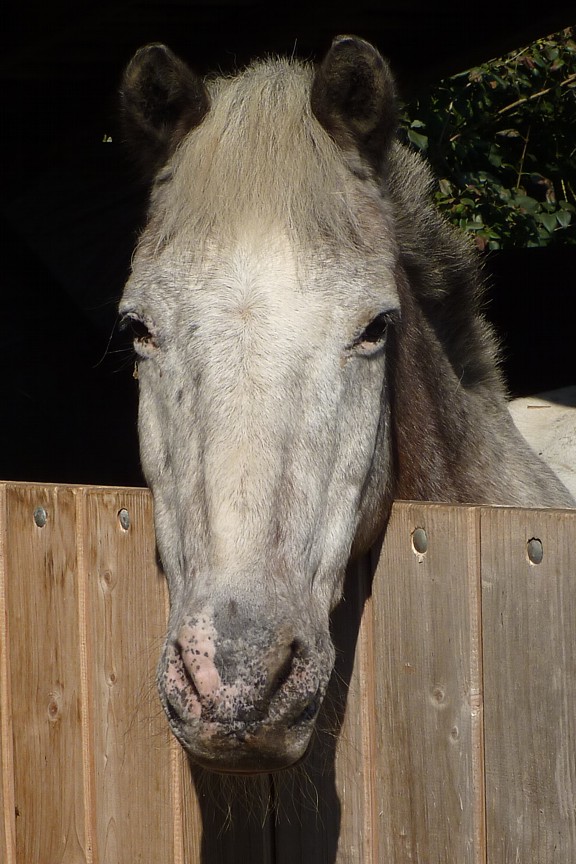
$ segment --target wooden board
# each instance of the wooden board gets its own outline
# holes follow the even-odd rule
[[[482,567],[484,622],[486,758],[488,862],[542,862],[546,864],[565,864],[576,861],[576,512],[494,510],[482,512]],[[543,556],[541,564],[531,564],[527,552],[527,542],[535,538],[542,542]]]
[[[311,759],[300,769],[270,777],[232,779],[193,771],[170,733],[156,694],[155,670],[164,636],[167,607],[166,587],[156,561],[150,495],[144,490],[0,484],[0,843],[1,864],[131,864],[138,861],[171,864],[393,864],[507,864],[576,862],[576,513],[396,503],[381,553],[349,568],[344,599],[331,622],[338,658]],[[543,563],[529,563],[526,544],[533,537],[542,541]],[[414,529],[426,529],[427,551],[413,550]],[[34,524],[34,509],[41,505],[47,512],[44,528]],[[130,515],[127,529],[118,519],[121,508]]]
[[[377,819],[371,826],[380,839],[380,861],[472,864],[484,862],[484,801],[480,630],[479,515],[476,509],[413,504],[393,508],[373,587],[374,631],[374,655],[378,660],[373,682],[376,710],[376,732],[372,755],[376,760],[374,789]],[[412,547],[413,532],[418,528],[426,531],[428,547],[424,554],[417,554]]]
[[[157,568],[149,495],[143,490],[127,490],[123,492],[79,492],[79,500],[85,592],[86,671],[88,686],[86,700],[89,705],[93,782],[94,834],[98,861],[107,864],[123,864],[127,861],[170,861],[174,854],[174,818],[170,818],[174,795],[169,732],[155,691],[155,669],[165,632],[166,620],[166,594],[163,579]],[[118,514],[123,509],[127,515],[129,527],[123,529]],[[142,814],[146,814],[144,831]]]
[[[0,486],[0,815],[0,861],[10,864],[16,863],[15,809],[12,711],[9,644],[10,640],[7,601],[7,545],[6,490],[4,486]]]
[[[370,830],[372,819],[372,770],[369,757],[371,743],[372,695],[365,682],[371,658],[370,616],[365,607],[369,591],[372,567],[368,560],[350,565],[345,582],[345,597],[332,619],[332,634],[336,650],[336,663],[322,710],[318,719],[312,751],[305,763],[295,771],[280,775],[273,780],[277,802],[277,815],[275,821],[275,863],[282,864],[317,862],[341,862],[345,864],[366,864],[372,860],[374,836]]]
[[[21,487],[8,489],[6,505],[7,522],[5,555],[6,601],[10,632],[11,725],[13,738],[16,833],[16,861],[70,864],[91,860],[91,838],[85,821],[84,734],[81,698],[80,634],[78,627],[78,593],[74,493],[70,488]],[[43,528],[36,526],[33,515],[39,505],[45,509],[48,518]]]

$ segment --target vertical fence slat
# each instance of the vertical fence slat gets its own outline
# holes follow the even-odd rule
[[[144,490],[87,490],[84,509],[84,549],[87,578],[87,624],[94,706],[93,755],[95,765],[96,847],[98,851],[98,864],[124,864],[128,861],[174,861],[174,806],[170,767],[169,733],[155,689],[155,669],[166,626],[165,587],[156,564],[150,495]],[[127,530],[123,528],[118,514],[123,508],[127,511],[130,524]]]
[[[171,737],[170,743],[173,804],[173,814],[175,834],[175,845],[174,864],[201,864],[201,845],[203,830],[199,803],[196,789],[192,779],[189,763],[181,747],[175,738]]]
[[[342,653],[335,670],[340,674],[339,664],[347,663],[351,665],[348,693],[343,693],[341,698],[345,703],[345,714],[341,732],[338,736],[335,769],[335,780],[341,806],[340,825],[337,860],[338,864],[381,864],[378,832],[372,830],[377,816],[374,792],[375,737],[374,689],[372,685],[375,672],[373,649],[373,604],[370,595],[372,564],[368,558],[356,564],[347,577],[344,602],[339,612],[343,623],[335,622],[335,636],[338,636],[341,626],[348,638],[337,639],[337,649]],[[357,632],[356,647],[353,651]]]
[[[7,543],[6,536],[6,487],[0,484],[0,861],[10,864],[15,864],[16,858],[13,740],[10,672],[8,615],[6,592],[7,571],[6,566]]]
[[[370,565],[365,561],[350,566],[346,579],[345,598],[333,617],[332,633],[336,649],[336,666],[318,722],[312,750],[303,766],[274,779],[277,812],[274,827],[276,864],[319,864],[339,862],[343,864],[370,864],[372,844],[370,833],[371,805],[370,728],[369,691],[362,679],[366,671],[367,654],[365,629],[359,627],[368,590]]]
[[[485,509],[482,514],[482,556],[486,715],[487,834],[490,862],[545,862],[549,864],[565,864],[576,859],[576,512],[496,510]],[[540,564],[529,563],[526,543],[533,538],[542,542],[543,558]]]
[[[255,864],[274,864],[272,825],[275,817],[271,800],[268,774],[255,777],[242,777],[231,775],[221,775],[195,770],[195,789],[194,796],[198,803],[201,816],[202,832],[200,857],[186,859],[187,864],[235,864],[239,861]],[[186,834],[190,826],[190,821],[196,824],[198,816],[187,810],[185,816],[187,823]]]
[[[372,826],[382,839],[381,860],[395,863],[425,861],[429,864],[479,864],[484,861],[484,799],[482,781],[482,730],[478,513],[472,508],[414,505],[394,506],[373,586],[375,655],[379,663],[374,683],[376,693],[378,736],[375,743],[376,765],[375,794],[379,796],[379,821]],[[419,556],[411,548],[411,534],[418,527],[426,530],[428,550]]]
[[[10,632],[10,668],[15,777],[16,839],[17,861],[78,864],[87,860],[85,828],[80,681],[77,571],[75,524],[75,492],[69,489],[19,486],[7,489],[6,574],[6,595]],[[44,527],[37,527],[32,516],[37,506],[45,508],[48,517]]]

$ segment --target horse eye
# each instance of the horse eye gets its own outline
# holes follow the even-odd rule
[[[369,323],[360,336],[358,340],[358,344],[375,344],[382,341],[386,333],[387,328],[392,319],[391,313],[385,312],[379,314]]]
[[[147,325],[138,318],[132,315],[128,315],[120,321],[120,330],[124,331],[129,330],[135,344],[148,347],[156,347],[156,342],[154,337]]]

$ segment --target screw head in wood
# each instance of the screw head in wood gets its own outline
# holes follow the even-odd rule
[[[536,565],[540,564],[543,559],[543,545],[540,539],[536,538],[530,538],[527,543],[527,552],[528,558],[531,564]]]
[[[427,552],[428,546],[428,539],[427,534],[424,528],[418,527],[412,533],[412,544],[414,552],[419,555],[423,555]]]
[[[33,516],[36,526],[40,528],[44,527],[47,521],[47,511],[41,505],[35,508]]]
[[[130,515],[127,509],[123,508],[118,512],[118,518],[121,526],[124,531],[128,531],[130,527]]]

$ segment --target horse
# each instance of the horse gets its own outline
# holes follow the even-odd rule
[[[329,618],[340,600],[347,561],[369,549],[384,532],[393,499],[562,507],[575,505],[569,493],[527,445],[510,421],[494,335],[482,315],[482,278],[469,242],[441,218],[430,201],[431,175],[422,158],[397,141],[398,99],[390,67],[374,46],[355,36],[337,37],[318,67],[289,58],[256,61],[234,76],[203,80],[161,43],[139,49],[124,72],[121,95],[124,134],[150,186],[149,210],[119,307],[121,322],[132,330],[139,380],[139,440],[144,475],[153,493],[157,547],[168,582],[170,608],[166,639],[158,669],[158,688],[172,730],[193,762],[211,771],[244,774],[275,771],[295,765],[306,756],[334,662]]]

